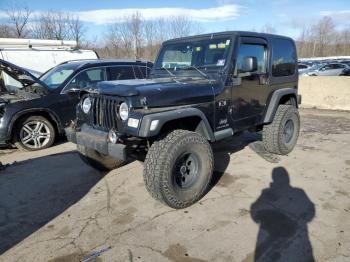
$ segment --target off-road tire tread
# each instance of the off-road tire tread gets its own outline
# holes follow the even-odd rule
[[[201,144],[206,147],[206,151],[210,164],[210,171],[212,174],[214,160],[211,146],[205,138],[197,133],[185,130],[174,130],[164,137],[154,142],[148,152],[145,160],[143,176],[146,188],[152,197],[173,208],[179,209],[187,207],[198,201],[205,193],[210,181],[210,178],[201,191],[194,195],[192,199],[187,201],[179,201],[170,193],[169,188],[171,187],[163,175],[162,171],[171,169],[170,156],[171,152],[175,152],[177,148],[188,142],[193,143]]]
[[[284,149],[280,143],[280,138],[283,131],[283,127],[281,127],[281,123],[284,117],[288,112],[297,114],[299,120],[299,113],[298,110],[295,106],[291,105],[286,105],[282,104],[284,105],[279,105],[277,109],[273,120],[270,124],[263,126],[262,139],[265,148],[268,152],[281,155],[285,155],[289,153]],[[296,140],[297,140],[299,133],[299,129],[297,131],[298,131],[296,135]],[[300,120],[297,127],[300,128]]]

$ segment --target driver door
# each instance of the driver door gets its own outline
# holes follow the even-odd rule
[[[231,89],[231,98],[232,104],[229,110],[234,129],[239,130],[246,128],[255,124],[260,119],[263,112],[266,100],[269,93],[267,82],[267,43],[263,38],[247,37],[245,38],[241,38],[239,45],[234,75],[234,83]],[[247,60],[255,64],[251,69],[253,71],[246,72],[244,67]]]

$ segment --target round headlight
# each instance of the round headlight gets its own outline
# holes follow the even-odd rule
[[[90,109],[91,109],[92,103],[91,99],[88,97],[84,99],[82,105],[82,109],[85,114],[89,113]]]
[[[119,108],[119,112],[120,118],[124,121],[128,119],[129,111],[129,109],[127,103],[123,102],[120,106]]]

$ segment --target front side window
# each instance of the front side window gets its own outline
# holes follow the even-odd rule
[[[181,69],[191,69],[191,67],[201,68],[210,69],[208,68],[219,69],[226,65],[229,49],[232,43],[231,38],[215,38],[211,39],[207,39],[188,42],[175,43],[166,45],[161,49],[160,54],[156,62],[155,67],[156,70],[160,70],[165,68],[175,73],[177,71],[181,71]]]
[[[266,73],[266,51],[265,53],[266,48],[264,45],[258,44],[241,44],[239,48],[239,50],[237,60],[237,66],[238,72],[239,74],[242,70],[242,66],[244,62],[245,57],[255,57],[257,60],[257,71],[253,72],[255,73]]]
[[[335,69],[333,64],[328,64],[330,65],[326,65],[321,69],[324,71]]]
[[[82,71],[75,76],[71,81],[67,87],[67,89],[73,89],[71,88],[81,89],[86,88],[90,86],[92,86],[97,83],[105,80],[105,75],[104,68],[92,68],[94,69],[89,69]]]
[[[272,75],[275,77],[280,77],[294,75],[296,67],[296,53],[294,45],[292,41],[285,39],[273,39],[272,44]]]

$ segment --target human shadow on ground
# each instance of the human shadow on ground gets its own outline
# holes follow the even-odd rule
[[[7,167],[0,172],[0,255],[42,227],[84,197],[87,193],[103,176],[100,172],[96,171],[84,164],[79,158],[77,154],[72,151],[18,162]]]
[[[255,252],[255,261],[314,261],[312,246],[309,239],[307,224],[315,217],[315,206],[311,201],[303,189],[290,186],[289,174],[284,167],[278,167],[273,169],[272,174],[272,182],[268,188],[263,189],[261,194],[257,200],[251,205],[250,213],[253,220],[260,226],[257,238]]]

